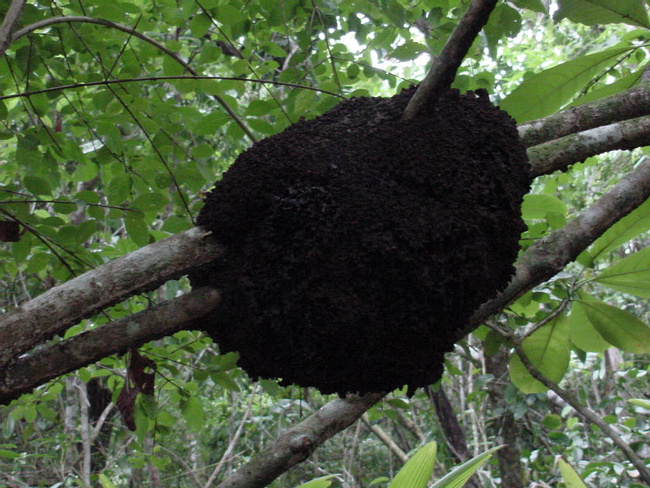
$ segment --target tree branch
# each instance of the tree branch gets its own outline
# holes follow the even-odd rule
[[[353,423],[365,412],[383,397],[384,393],[374,393],[361,396],[349,396],[345,399],[337,399],[330,402],[306,419],[288,430],[245,465],[237,470],[233,475],[219,485],[218,488],[262,488],[292,467],[306,460],[318,446]]]
[[[526,147],[530,147],[571,134],[629,119],[650,115],[650,81],[643,81],[637,86],[605,98],[564,110],[548,117],[524,123],[518,126],[518,131]]]
[[[567,136],[531,147],[527,151],[530,162],[533,177],[552,173],[557,170],[565,171],[571,164],[583,161],[589,157],[609,151],[616,150],[627,150],[650,145],[650,116],[647,116],[599,127]]]
[[[4,55],[6,51],[11,44],[13,40],[12,34],[16,25],[19,20],[27,0],[13,0],[10,5],[5,15],[5,17],[0,28],[0,56]]]
[[[92,363],[113,354],[120,354],[147,342],[167,336],[179,331],[193,328],[195,321],[216,307],[220,299],[220,294],[218,290],[205,287],[194,290],[187,294],[175,299],[163,302],[151,308],[115,321],[46,347],[37,349],[32,353],[19,358],[7,368],[0,370],[0,404],[5,404],[15,398],[48,381]]]
[[[535,286],[551,278],[572,261],[611,226],[644,202],[650,195],[650,159],[645,158],[634,171],[628,174],[590,207],[563,228],[548,235],[531,245],[522,255],[518,261],[515,275],[506,289],[495,298],[485,303],[473,314],[468,324],[458,335],[458,340]]]
[[[402,463],[406,463],[408,460],[408,456],[379,425],[373,425],[368,416],[365,412],[361,417],[361,419],[364,424],[378,439],[386,445],[389,449]]]
[[[429,71],[410,100],[402,117],[407,120],[416,116],[424,107],[434,104],[442,93],[450,87],[455,78],[457,71],[479,32],[487,24],[490,14],[497,4],[497,0],[472,0],[465,14],[459,22],[446,43],[439,57],[435,59]]]
[[[166,47],[161,43],[139,32],[131,27],[104,19],[84,16],[62,16],[60,17],[53,17],[36,22],[17,31],[12,35],[11,42],[12,42],[30,33],[42,28],[62,23],[88,23],[100,25],[122,31],[131,35],[152,45],[172,58],[187,71],[194,76],[198,76],[198,72],[177,54]],[[253,143],[258,141],[252,133],[239,117],[222,98],[217,95],[211,95],[217,101],[233,120],[246,134]]]
[[[194,228],[142,248],[107,263],[49,290],[19,307],[0,317],[0,363],[1,369],[15,358],[27,352],[36,345],[47,340],[56,334],[62,334],[69,326],[137,293],[154,289],[168,280],[179,278],[191,269],[215,260],[222,254],[222,248],[211,239],[202,239],[203,231],[199,228]]]

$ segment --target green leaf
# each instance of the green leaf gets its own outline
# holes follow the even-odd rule
[[[598,300],[581,300],[585,307],[586,314],[589,320],[604,339],[619,349],[636,354],[645,354],[650,353],[650,327],[633,315],[619,308],[610,305]]]
[[[406,463],[395,476],[388,488],[426,488],[427,485],[432,475],[435,463],[437,448],[437,444],[433,441],[420,448]]]
[[[566,215],[567,209],[565,204],[555,196],[546,194],[526,194],[524,198],[522,206],[522,217],[527,220],[542,219],[548,219],[549,216],[553,214],[564,216]]]
[[[207,16],[203,14],[199,14],[192,18],[190,22],[190,29],[194,37],[199,38],[203,37],[208,31],[212,24],[210,20]]]
[[[629,403],[633,405],[637,406],[650,411],[650,400],[639,398],[635,398],[637,399],[629,399],[628,402]]]
[[[23,184],[26,189],[34,195],[39,196],[52,196],[52,190],[48,181],[40,177],[29,175],[23,177]]]
[[[0,120],[5,120],[8,116],[8,110],[5,103],[3,103],[5,102],[0,100]]]
[[[139,246],[144,246],[150,243],[149,229],[143,219],[139,215],[134,212],[128,212],[124,219],[125,227],[130,238]]]
[[[588,251],[592,260],[613,250],[630,240],[650,230],[650,198],[640,206],[611,227],[599,238],[594,243]]]
[[[102,473],[98,475],[102,488],[116,488],[116,487],[105,474]]]
[[[567,488],[587,488],[587,486],[579,475],[575,470],[564,458],[560,458],[559,463],[559,467],[562,477]]]
[[[621,56],[635,48],[631,47],[609,49],[572,60],[541,72],[525,80],[509,95],[500,104],[502,109],[506,111],[520,123],[552,114],[570,101],[572,97],[599,73],[617,63]]]
[[[20,457],[20,454],[14,451],[4,449],[0,449],[0,457],[2,457],[10,459],[16,459]]]
[[[422,53],[427,51],[426,46],[417,42],[408,39],[405,43],[393,50],[388,54],[388,57],[394,58],[400,61],[407,61],[412,60],[416,58]]]
[[[203,429],[205,416],[203,408],[200,401],[195,396],[191,396],[184,399],[181,403],[181,412],[190,430],[194,432],[198,432]]]
[[[595,281],[618,291],[635,295],[644,298],[650,298],[650,246],[629,256],[617,262],[599,274]]]
[[[568,329],[565,315],[560,315],[552,320],[546,325],[537,330],[523,341],[522,346],[528,358],[536,369],[550,380],[557,383],[562,379],[568,368],[570,357],[570,343],[568,339]],[[517,355],[512,355],[510,362],[510,376],[513,383],[519,390],[525,393],[541,393],[547,391],[547,387],[531,376]]]
[[[541,0],[513,0],[512,3],[519,8],[531,10],[535,12],[542,13],[546,13],[548,12],[545,6]]]
[[[587,316],[586,308],[584,304],[579,301],[572,303],[571,311],[567,318],[567,326],[571,343],[583,351],[592,352],[602,352],[611,346],[596,330]],[[581,294],[581,298],[587,298],[585,294]]]
[[[450,472],[435,483],[431,488],[463,488],[467,482],[471,477],[483,464],[489,460],[494,452],[503,446],[496,446],[481,454],[472,458],[457,466]]]
[[[643,0],[558,0],[559,8],[553,16],[556,22],[564,18],[587,25],[592,26],[598,24],[621,23],[650,28],[650,24],[644,2]]]
[[[152,192],[152,193],[143,194],[136,198],[131,207],[137,208],[143,212],[157,212],[162,210],[168,205],[169,201],[167,198],[159,193]]]
[[[576,106],[597,100],[619,93],[624,90],[628,89],[637,84],[640,80],[642,74],[648,66],[648,64],[644,64],[640,69],[635,72],[625,76],[612,83],[595,89],[590,91],[568,105],[567,108]]]
[[[328,475],[326,476],[320,477],[305,483],[299,486],[298,488],[327,488],[333,483],[329,480],[336,475]]]

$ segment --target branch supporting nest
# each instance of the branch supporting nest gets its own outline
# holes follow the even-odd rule
[[[408,120],[414,117],[427,106],[434,104],[441,94],[448,90],[455,78],[457,71],[479,32],[487,24],[490,14],[497,4],[497,0],[472,0],[465,14],[452,33],[439,56],[435,60],[431,68],[411,99],[403,114],[403,118]]]

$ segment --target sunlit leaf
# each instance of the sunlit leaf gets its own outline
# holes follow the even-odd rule
[[[593,326],[587,315],[585,306],[581,301],[577,301],[572,304],[571,311],[567,318],[567,324],[570,340],[574,345],[583,351],[592,352],[602,352],[611,346],[600,334]],[[588,298],[583,295],[580,296],[583,298]]]
[[[645,298],[650,298],[650,246],[629,256],[617,262],[599,274],[594,280],[613,289]]]
[[[580,476],[572,466],[562,457],[559,461],[559,467],[562,477],[567,488],[587,488],[587,486],[584,482]]]
[[[437,447],[436,442],[430,442],[419,449],[407,462],[394,477],[388,488],[426,488],[434,470]]]
[[[481,454],[470,459],[455,467],[454,469],[431,486],[431,488],[463,488],[467,482],[472,476],[483,464],[489,460],[494,452],[503,446],[496,446]]]
[[[613,225],[600,237],[593,244],[588,251],[590,257],[593,261],[600,256],[606,254],[632,239],[650,230],[650,198],[636,209]]]
[[[332,483],[331,479],[335,477],[335,475],[328,475],[326,476],[320,477],[300,485],[298,488],[328,488]]]
[[[630,51],[632,47],[609,49],[572,60],[541,72],[525,80],[509,95],[501,103],[501,108],[506,111],[520,123],[552,114],[571,100],[571,98],[600,72],[617,63],[621,56]]]
[[[650,327],[633,315],[626,311],[610,305],[598,300],[582,300],[586,314],[590,321],[603,338],[616,347],[625,351],[638,354],[645,354],[650,353]]]
[[[565,315],[560,315],[536,331],[524,340],[522,346],[528,358],[536,370],[553,382],[558,383],[562,379],[568,368],[570,357],[570,343],[568,339],[568,329]],[[548,388],[533,377],[528,371],[517,355],[513,354],[510,361],[510,377],[514,385],[524,393],[538,393],[545,392]]]
[[[650,24],[645,4],[643,0],[558,0],[559,8],[553,16],[556,21],[567,18],[575,22],[579,22],[590,26],[599,24],[618,23],[626,23],[632,25],[650,28]]]

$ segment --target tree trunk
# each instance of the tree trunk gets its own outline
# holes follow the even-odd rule
[[[497,352],[490,356],[486,356],[485,362],[487,373],[493,375],[494,379],[488,386],[488,395],[494,411],[502,411],[502,415],[494,420],[495,443],[505,445],[495,453],[498,460],[502,488],[523,488],[522,476],[521,453],[517,441],[519,430],[515,422],[514,417],[505,400],[505,390],[508,383],[507,378],[508,373],[507,369],[508,353],[502,345]]]

